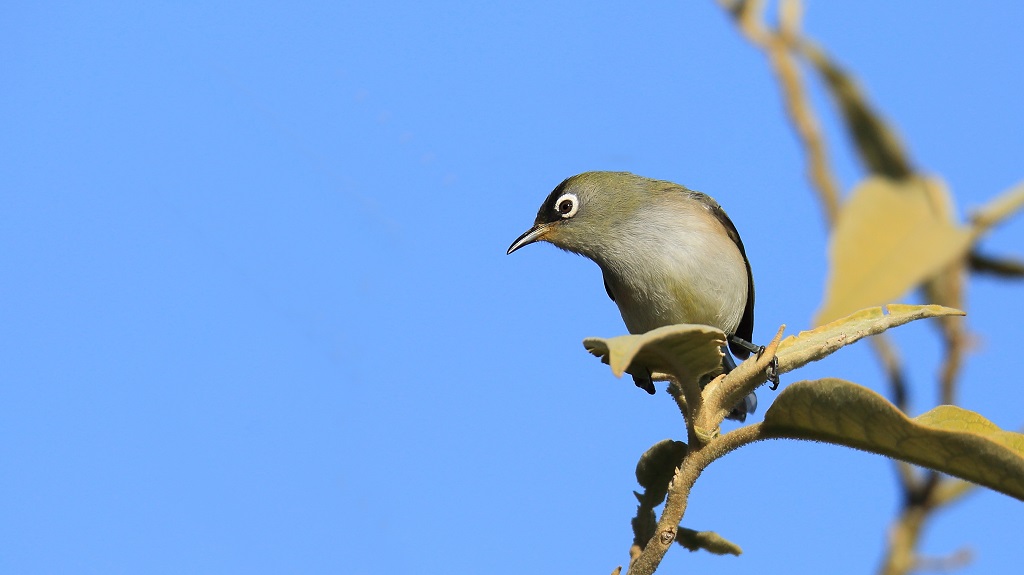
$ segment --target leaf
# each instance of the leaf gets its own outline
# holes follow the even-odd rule
[[[971,243],[973,236],[971,229],[955,225],[947,214],[950,204],[947,191],[939,180],[916,177],[901,182],[875,177],[865,180],[855,188],[841,211],[829,245],[830,273],[825,300],[814,322],[819,325],[859,309],[895,300],[956,259],[963,257]]]
[[[865,166],[873,173],[899,179],[909,177],[912,173],[911,164],[895,132],[870,105],[853,78],[826,56],[824,52],[809,42],[800,42],[799,47],[804,55],[825,81],[830,93],[838,104],[849,133],[853,138],[858,153]]]
[[[697,531],[679,526],[675,541],[692,552],[700,549],[704,549],[716,555],[724,555],[729,554],[737,556],[742,554],[742,549],[737,545],[725,539],[713,531]]]
[[[586,349],[595,356],[601,357],[602,361],[609,364],[614,374],[620,377],[633,366],[642,366],[652,371],[668,372],[679,377],[686,375],[697,378],[718,368],[722,361],[721,346],[726,344],[725,335],[721,330],[709,326],[693,324],[680,324],[661,327],[643,334],[618,336],[613,338],[586,338],[583,343]]]
[[[655,444],[642,455],[637,464],[635,473],[637,481],[645,490],[644,496],[641,501],[650,500],[652,507],[657,505],[665,499],[669,484],[674,476],[676,468],[681,464],[688,451],[687,443],[666,439]]]
[[[979,414],[951,405],[941,405],[916,418],[919,423],[954,431],[962,431],[984,436],[992,441],[1024,455],[1024,435],[1018,433],[1003,430]]]
[[[870,389],[839,379],[795,382],[781,393],[766,413],[762,429],[766,437],[815,440],[864,450],[933,469],[982,485],[1024,501],[1024,435],[1002,430],[978,414],[953,406],[940,406],[912,420],[881,396]]]
[[[878,334],[888,329],[919,319],[946,316],[964,316],[964,312],[956,309],[935,305],[921,305],[889,304],[889,305],[865,309],[811,330],[801,332],[795,336],[789,336],[780,343],[776,353],[779,363],[779,373],[789,372],[811,362],[824,358],[840,348],[853,343],[865,337]]]

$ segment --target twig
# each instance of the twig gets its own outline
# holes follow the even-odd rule
[[[905,376],[903,371],[902,362],[896,349],[889,337],[884,334],[878,334],[871,338],[871,345],[879,359],[888,378],[890,393],[893,403],[902,411],[906,412],[908,408],[908,395]]]
[[[781,87],[784,105],[808,160],[807,174],[819,197],[828,228],[833,226],[838,215],[840,204],[840,194],[839,187],[830,169],[827,148],[819,126],[819,122],[805,94],[801,72],[797,63],[787,46],[788,42],[781,34],[773,34],[764,27],[761,12],[764,3],[757,1],[743,1],[733,2],[718,0],[720,4],[732,15],[740,31],[750,42],[764,51]],[[793,20],[788,17],[784,22]]]
[[[777,366],[776,353],[785,329],[784,325],[778,329],[776,334],[760,354],[745,361],[727,375],[715,379],[705,389],[706,398],[704,402],[705,407],[697,418],[694,426],[699,430],[714,434],[734,406],[759,386],[767,382],[767,371],[772,364]]]
[[[972,272],[989,274],[1001,277],[1015,279],[1024,277],[1024,261],[1019,260],[1006,257],[1002,258],[985,255],[973,250],[968,257],[968,264]]]
[[[927,516],[927,510],[919,506],[909,506],[904,508],[899,517],[890,530],[889,537],[889,543],[881,565],[878,571],[879,575],[901,575],[909,572],[917,563],[917,557],[915,552],[921,533],[921,528]]]
[[[800,0],[782,0],[779,5],[780,12],[778,29],[773,31],[764,26],[763,10],[764,2],[760,0],[717,0],[733,18],[740,32],[766,55],[779,83],[788,115],[807,157],[809,178],[818,195],[828,228],[834,227],[840,208],[840,195],[831,170],[817,119],[806,97],[796,55],[800,56],[812,65],[826,83],[842,114],[857,151],[869,171],[895,178],[903,178],[913,173],[913,167],[895,133],[871,107],[851,76],[834,64],[822,50],[799,34]],[[945,478],[934,472],[922,472],[909,464],[897,462],[897,469],[905,500],[903,509],[892,528],[888,548],[879,572],[885,575],[903,575],[923,564],[916,552],[922,527],[935,508],[960,498],[971,489],[965,482]],[[1009,277],[1024,277],[1024,262],[991,258],[972,252],[965,260],[956,263],[927,281],[924,286],[929,301],[962,309],[965,269]],[[940,321],[945,354],[939,375],[940,396],[943,403],[953,404],[968,339],[962,321]],[[905,413],[909,408],[908,389],[902,365],[895,347],[888,338],[881,335],[871,338],[873,348],[885,371],[894,403]],[[972,225],[981,233],[1024,206],[1024,183],[997,198],[972,218]]]
[[[686,509],[690,492],[698,477],[711,462],[738,448],[763,438],[760,422],[737,429],[713,439],[706,444],[690,451],[677,470],[669,487],[668,498],[654,534],[641,552],[632,559],[626,575],[649,575],[653,573],[676,538],[679,526]]]
[[[979,234],[983,233],[994,227],[1024,207],[1024,182],[1021,182],[1001,194],[971,215],[971,224]]]

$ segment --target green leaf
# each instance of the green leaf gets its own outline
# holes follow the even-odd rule
[[[720,367],[723,357],[721,347],[726,344],[725,335],[721,330],[709,326],[692,324],[680,324],[661,327],[643,334],[619,336],[607,339],[599,338],[586,338],[583,343],[586,349],[609,365],[615,375],[620,377],[632,367],[643,366],[651,371],[667,372],[680,377],[689,376],[695,379]]]
[[[865,180],[853,190],[841,211],[829,244],[830,269],[825,300],[814,322],[820,325],[859,309],[895,300],[966,253],[974,237],[973,230],[952,223],[951,201],[943,183],[935,178],[915,177],[898,181],[873,176]]]
[[[652,506],[659,504],[666,497],[668,486],[674,476],[676,468],[681,465],[688,449],[686,443],[669,439],[665,439],[655,444],[642,455],[637,464],[635,473],[637,481],[645,490],[644,496],[641,502],[648,500],[652,502]]]
[[[737,545],[725,539],[713,531],[697,531],[690,529],[679,527],[676,536],[676,542],[691,551],[696,551],[700,549],[704,549],[716,555],[724,555],[729,554],[737,556],[742,554],[742,549]]]
[[[1002,430],[978,414],[953,406],[940,406],[916,418],[909,418],[884,398],[870,389],[839,379],[795,382],[781,393],[766,413],[762,428],[765,437],[805,439],[841,445],[876,453],[940,471],[990,488],[1024,501],[1024,435]]]
[[[779,362],[780,373],[784,373],[825,357],[842,347],[849,345],[865,337],[878,334],[886,330],[915,320],[933,317],[966,315],[963,311],[937,305],[919,305],[889,304],[889,305],[864,309],[809,331],[804,331],[795,336],[789,336],[781,342],[776,352]]]
[[[799,48],[825,81],[831,94],[839,106],[849,134],[852,136],[861,160],[872,173],[883,175],[896,179],[909,177],[912,173],[913,169],[906,153],[895,132],[871,106],[854,79],[823,52],[809,43],[800,43]]]

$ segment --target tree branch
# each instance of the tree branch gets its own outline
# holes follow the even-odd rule
[[[816,116],[805,93],[802,76],[798,64],[788,48],[789,43],[784,35],[795,35],[796,15],[781,19],[789,25],[784,34],[771,32],[764,26],[761,1],[735,1],[719,0],[719,4],[731,14],[741,33],[753,44],[763,50],[778,80],[782,93],[784,106],[807,158],[807,173],[813,187],[817,191],[827,226],[832,227],[838,215],[840,204],[840,191],[829,164],[828,151]],[[782,8],[794,13],[798,4],[784,2]]]
[[[690,450],[676,471],[669,488],[667,501],[661,517],[657,525],[655,533],[640,552],[634,555],[631,548],[631,562],[626,575],[649,575],[653,573],[676,538],[682,518],[686,509],[690,492],[697,479],[706,467],[716,459],[742,446],[764,438],[761,432],[761,423],[743,427],[710,440],[707,444]]]
[[[1015,279],[1024,277],[1024,261],[1007,257],[995,257],[982,254],[977,251],[972,251],[968,257],[968,265],[973,272],[993,275],[1011,279]]]

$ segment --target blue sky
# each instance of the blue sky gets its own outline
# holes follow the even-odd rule
[[[624,170],[679,182],[716,196],[742,232],[758,285],[755,338],[766,341],[780,324],[804,330],[822,298],[825,230],[764,57],[744,41],[712,0],[692,2],[577,3],[21,3],[4,6],[0,20],[0,326],[0,570],[7,573],[607,573],[627,560],[636,458],[652,443],[685,435],[668,395],[647,396],[584,353],[581,339],[625,332],[592,263],[541,244],[506,257],[508,244],[531,224],[541,200],[563,177],[593,169]],[[804,28],[858,77],[875,104],[896,125],[917,166],[948,181],[962,215],[1024,178],[1024,42],[1021,3],[871,3],[809,3]],[[712,465],[696,485],[684,525],[717,531],[745,548],[741,558],[671,551],[663,571],[862,573],[874,571],[897,500],[891,463],[877,456],[808,443],[774,442],[747,447]],[[979,277],[970,285],[967,321],[977,337],[963,377],[962,403],[1007,428],[1020,427],[1021,286]],[[1024,503],[981,490],[935,518],[922,549],[938,556],[969,546],[976,558],[963,574],[1016,570]],[[915,413],[932,407],[939,348],[931,325],[911,325],[895,336],[910,366]],[[886,391],[874,357],[860,344],[784,379],[838,376]],[[846,188],[863,176],[818,85],[813,84],[838,176]],[[1024,221],[1020,217],[992,233],[982,245],[991,253],[1024,255]],[[760,418],[774,394],[762,389]]]

